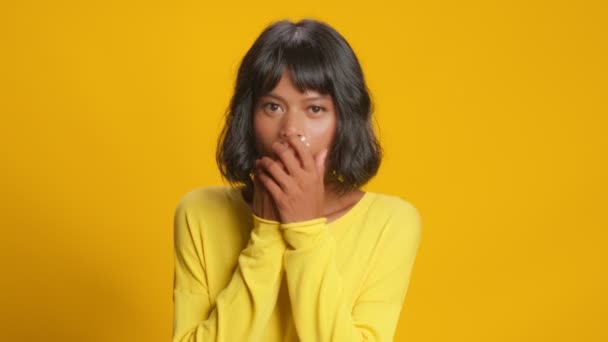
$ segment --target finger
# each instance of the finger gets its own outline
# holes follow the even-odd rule
[[[293,180],[285,171],[281,166],[279,161],[274,161],[268,157],[264,156],[260,160],[259,164],[264,170],[281,188],[284,192],[288,192],[290,188],[294,185]]]
[[[252,206],[256,214],[261,214],[261,207],[265,191],[265,189],[261,181],[259,176],[260,172],[259,168],[257,166],[257,159],[256,161],[256,165],[254,168],[253,187],[253,191]]]
[[[270,176],[261,165],[261,159],[257,159],[255,163],[256,184],[258,185],[259,191],[258,189],[260,199],[263,200],[270,196],[268,190],[262,180],[265,175],[266,178],[270,178]]]
[[[265,211],[269,216],[273,220],[279,220],[280,214],[278,211],[274,197],[270,190],[266,189],[266,185],[260,180],[260,186],[264,189],[262,198],[264,203],[263,207]],[[264,176],[269,180],[274,182],[270,176],[265,172],[261,168],[259,172],[263,174],[263,178]],[[280,190],[280,187],[275,183],[277,188]]]
[[[281,188],[272,177],[269,176],[265,171],[261,170],[258,174],[260,181],[264,186],[266,189],[270,194],[275,202],[275,204],[278,200],[283,194],[283,192]]]
[[[298,156],[305,170],[311,171],[315,168],[315,163],[312,154],[308,145],[303,141],[302,141],[300,137],[296,135],[288,136],[288,141],[292,147],[296,150]]]
[[[302,169],[302,166],[293,149],[282,143],[276,142],[272,146],[272,147],[283,163],[286,168],[287,172],[291,175],[298,176]]]
[[[268,208],[270,207],[272,200],[272,196],[260,178],[260,173],[268,177],[263,170],[258,168],[257,170],[258,176],[257,178],[260,190],[259,192],[260,200],[259,199],[260,205],[260,211],[264,216],[261,217],[267,218],[269,217]]]

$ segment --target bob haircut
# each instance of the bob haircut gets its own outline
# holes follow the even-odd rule
[[[254,107],[260,97],[271,91],[278,83],[286,67],[290,71],[295,85],[300,91],[313,90],[332,97],[337,115],[337,125],[334,138],[327,155],[325,181],[340,194],[345,194],[367,183],[378,171],[382,157],[382,149],[374,133],[371,123],[373,106],[358,59],[347,41],[335,30],[323,22],[311,19],[304,19],[296,23],[285,20],[276,21],[264,29],[245,55],[238,70],[234,93],[226,113],[226,120],[217,146],[216,161],[222,175],[233,187],[238,183],[245,184],[249,192],[253,187],[254,159],[261,157],[256,149],[253,125]]]

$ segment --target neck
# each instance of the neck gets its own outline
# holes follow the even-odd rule
[[[336,190],[335,187],[330,184],[327,184],[325,189],[324,204],[324,210],[326,215],[341,211],[349,208],[356,203],[363,196],[363,191],[357,188],[353,190],[343,194]]]

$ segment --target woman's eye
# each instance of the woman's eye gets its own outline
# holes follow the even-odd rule
[[[268,103],[264,104],[264,107],[268,109],[272,112],[278,111],[277,110],[281,107],[278,104],[274,103]]]
[[[314,106],[309,107],[312,108],[312,109],[314,113],[318,113],[322,111],[322,110],[326,110],[323,107],[314,105]]]

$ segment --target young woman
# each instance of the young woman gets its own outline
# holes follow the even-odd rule
[[[185,194],[176,207],[174,226],[175,237],[174,312],[173,341],[392,341],[407,290],[421,235],[421,220],[418,210],[409,202],[396,196],[360,190],[377,173],[381,160],[381,148],[371,126],[372,105],[359,62],[346,40],[330,26],[320,21],[307,19],[294,23],[286,20],[274,22],[264,30],[246,54],[239,68],[234,93],[227,114],[225,127],[218,143],[217,162],[223,176],[231,186],[212,186],[195,189]]]

